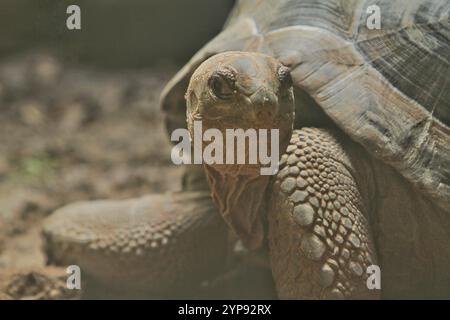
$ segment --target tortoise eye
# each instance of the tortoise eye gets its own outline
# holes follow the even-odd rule
[[[213,74],[209,80],[209,86],[214,95],[220,99],[226,100],[231,98],[233,94],[234,90],[234,76],[228,69],[223,71],[217,71]]]
[[[280,86],[286,88],[288,88],[292,86],[292,79],[290,74],[290,70],[288,67],[282,66],[278,69],[278,78],[280,82]]]

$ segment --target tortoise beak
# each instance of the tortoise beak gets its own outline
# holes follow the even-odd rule
[[[251,105],[252,110],[248,113],[252,121],[255,121],[265,123],[272,121],[278,113],[278,99],[277,95],[270,90],[264,87],[262,87],[251,95],[249,98],[249,102]]]

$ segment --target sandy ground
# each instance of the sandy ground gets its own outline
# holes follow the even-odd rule
[[[46,259],[41,249],[42,243],[40,232],[43,219],[60,206],[78,200],[109,198],[121,199],[170,190],[179,190],[182,168],[173,166],[170,160],[170,145],[164,130],[158,104],[159,94],[164,85],[176,70],[176,66],[166,65],[146,70],[101,71],[86,67],[68,66],[51,54],[44,52],[36,52],[13,57],[0,62],[0,298],[26,299],[83,298],[83,293],[65,289],[66,272],[63,268],[46,266]],[[268,278],[266,274],[259,274],[252,271],[252,277]],[[249,297],[270,297],[257,290],[257,294]],[[100,292],[93,298],[105,298]],[[242,275],[236,281],[242,283]]]

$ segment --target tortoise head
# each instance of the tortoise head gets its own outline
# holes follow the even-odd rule
[[[292,84],[289,69],[272,57],[257,52],[225,52],[214,56],[202,63],[192,75],[186,94],[187,106],[187,123],[192,136],[194,136],[194,121],[202,121],[202,130],[213,129],[219,130],[226,138],[228,129],[254,129],[258,136],[259,129],[265,129],[267,133],[267,149],[271,150],[273,141],[270,137],[273,128],[279,131],[278,154],[286,149],[292,130],[294,115],[294,102]],[[223,144],[223,158],[227,158],[227,152],[233,151],[235,161],[231,161],[224,165],[213,165],[219,170],[230,171],[249,174],[253,172],[259,175],[261,164],[258,158],[254,165],[248,157],[251,149],[247,142],[245,146],[246,158],[244,163],[238,161],[236,150],[228,150]],[[250,134],[245,137],[250,139]],[[235,146],[236,149],[243,146]]]
[[[215,155],[221,154],[223,162],[206,162],[205,153],[210,146],[204,140],[212,141],[211,134],[206,139],[201,139],[201,145],[206,172],[210,183],[214,200],[218,203],[221,212],[227,222],[248,247],[256,247],[261,244],[264,232],[260,218],[265,199],[264,195],[269,184],[271,174],[276,172],[273,168],[273,161],[278,170],[279,155],[284,152],[289,142],[292,131],[294,116],[294,101],[292,84],[289,69],[272,57],[257,52],[225,52],[214,56],[202,63],[192,75],[186,94],[187,106],[187,121],[195,152],[198,133],[197,124],[201,123],[200,135],[205,138],[207,129],[213,130],[214,142],[217,138],[216,133],[223,138],[222,143],[216,146]],[[244,133],[244,138],[240,140],[236,135],[237,129]],[[262,173],[264,168],[270,167],[270,173]],[[265,151],[265,162],[260,158]],[[255,144],[258,150],[255,162]],[[266,162],[270,153],[271,163]],[[252,137],[257,139],[252,146]],[[230,144],[229,138],[236,139]],[[244,155],[239,159],[239,151]],[[233,135],[228,134],[233,131]]]

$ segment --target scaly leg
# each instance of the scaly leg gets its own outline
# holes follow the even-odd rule
[[[180,293],[221,272],[225,263],[227,248],[227,229],[211,198],[209,191],[184,191],[179,193],[156,194],[137,199],[118,201],[111,200],[75,203],[62,208],[53,214],[46,223],[43,232],[45,239],[46,252],[50,263],[66,265],[71,264],[79,265],[82,273],[107,286],[118,288],[123,292],[142,292],[162,294]]]
[[[369,265],[376,264],[376,257],[367,219],[367,209],[360,189],[355,178],[356,171],[351,158],[331,132],[313,127],[294,131],[287,153],[283,155],[279,172],[276,179],[269,214],[269,243],[272,269],[279,297],[283,299],[308,299],[339,298],[358,299],[379,298],[380,290],[369,290],[366,283],[368,275],[365,271]]]

